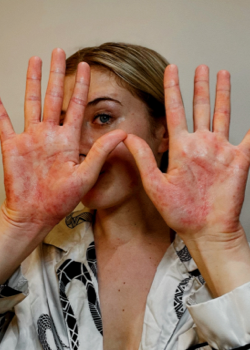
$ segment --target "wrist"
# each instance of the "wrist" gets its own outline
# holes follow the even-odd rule
[[[14,211],[8,208],[5,201],[0,208],[0,221],[1,235],[3,235],[7,238],[8,237],[12,239],[17,239],[20,243],[19,238],[20,240],[19,234],[23,243],[25,241],[29,242],[37,239],[41,241],[52,229],[55,226],[50,224],[49,225],[42,221],[36,220],[29,216],[25,215],[25,213]]]
[[[214,297],[217,297],[229,292],[238,287],[250,281],[250,250],[245,233],[241,226],[238,231],[227,233],[220,233],[210,230],[210,232],[202,232],[200,236],[197,235],[191,238],[181,234],[180,235],[187,247],[191,255],[195,261]]]
[[[14,272],[18,267],[35,248],[39,245],[52,228],[41,223],[37,222],[28,221],[26,217],[16,212],[10,211],[4,203],[0,209],[0,284],[4,283]]]
[[[195,233],[177,232],[184,242],[189,248],[190,250],[197,251],[201,253],[206,255],[208,251],[225,251],[233,249],[246,242],[246,236],[243,227],[239,224],[235,230],[226,232],[221,232],[220,227],[216,227],[215,225],[203,228]]]

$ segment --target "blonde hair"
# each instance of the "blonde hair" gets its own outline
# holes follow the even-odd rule
[[[109,70],[115,74],[118,78],[118,83],[129,90],[131,93],[139,98],[144,102],[153,121],[154,127],[157,118],[165,116],[163,78],[165,69],[169,62],[155,51],[142,46],[124,43],[108,42],[98,46],[83,48],[75,53],[66,60],[66,76],[74,74],[76,71],[78,63],[85,61],[91,66],[96,65]],[[166,164],[167,154],[163,157],[161,169],[166,169]]]

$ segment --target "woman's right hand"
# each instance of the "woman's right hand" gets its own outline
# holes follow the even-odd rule
[[[52,54],[50,75],[44,103],[43,117],[41,120],[41,60],[37,57],[32,57],[29,62],[27,74],[25,101],[25,131],[21,134],[15,134],[11,122],[4,107],[0,101],[0,131],[4,168],[4,178],[6,193],[6,200],[2,207],[1,220],[16,228],[31,225],[39,227],[48,231],[66,215],[72,211],[97,180],[101,169],[109,153],[122,141],[126,138],[125,132],[118,130],[105,135],[96,141],[83,162],[79,163],[79,145],[84,111],[87,101],[90,73],[89,66],[83,62],[78,65],[74,90],[69,104],[63,126],[59,125],[63,98],[63,90],[65,71],[65,52],[60,49],[55,49]]]

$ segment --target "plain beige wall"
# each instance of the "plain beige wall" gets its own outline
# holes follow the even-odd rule
[[[29,57],[37,55],[43,59],[43,95],[46,87],[51,50],[56,47],[62,47],[68,56],[78,49],[90,45],[99,44],[106,41],[122,41],[145,45],[158,51],[166,57],[170,62],[178,65],[180,72],[182,92],[187,114],[190,130],[192,125],[192,112],[193,76],[196,65],[203,63],[210,67],[212,102],[214,98],[215,79],[217,71],[221,69],[228,69],[232,76],[232,110],[231,143],[238,144],[250,126],[250,70],[249,66],[250,48],[250,0],[104,0],[0,0],[0,47],[1,51],[0,68],[0,95],[12,119],[16,132],[23,132],[23,101],[26,70]],[[242,221],[250,240],[250,183],[247,190],[242,216]],[[3,172],[0,168],[0,201],[4,201]]]

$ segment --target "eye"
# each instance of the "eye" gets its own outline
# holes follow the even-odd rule
[[[102,113],[103,114],[100,114],[96,115],[94,119],[94,123],[101,125],[105,125],[110,124],[113,118],[110,115]]]

